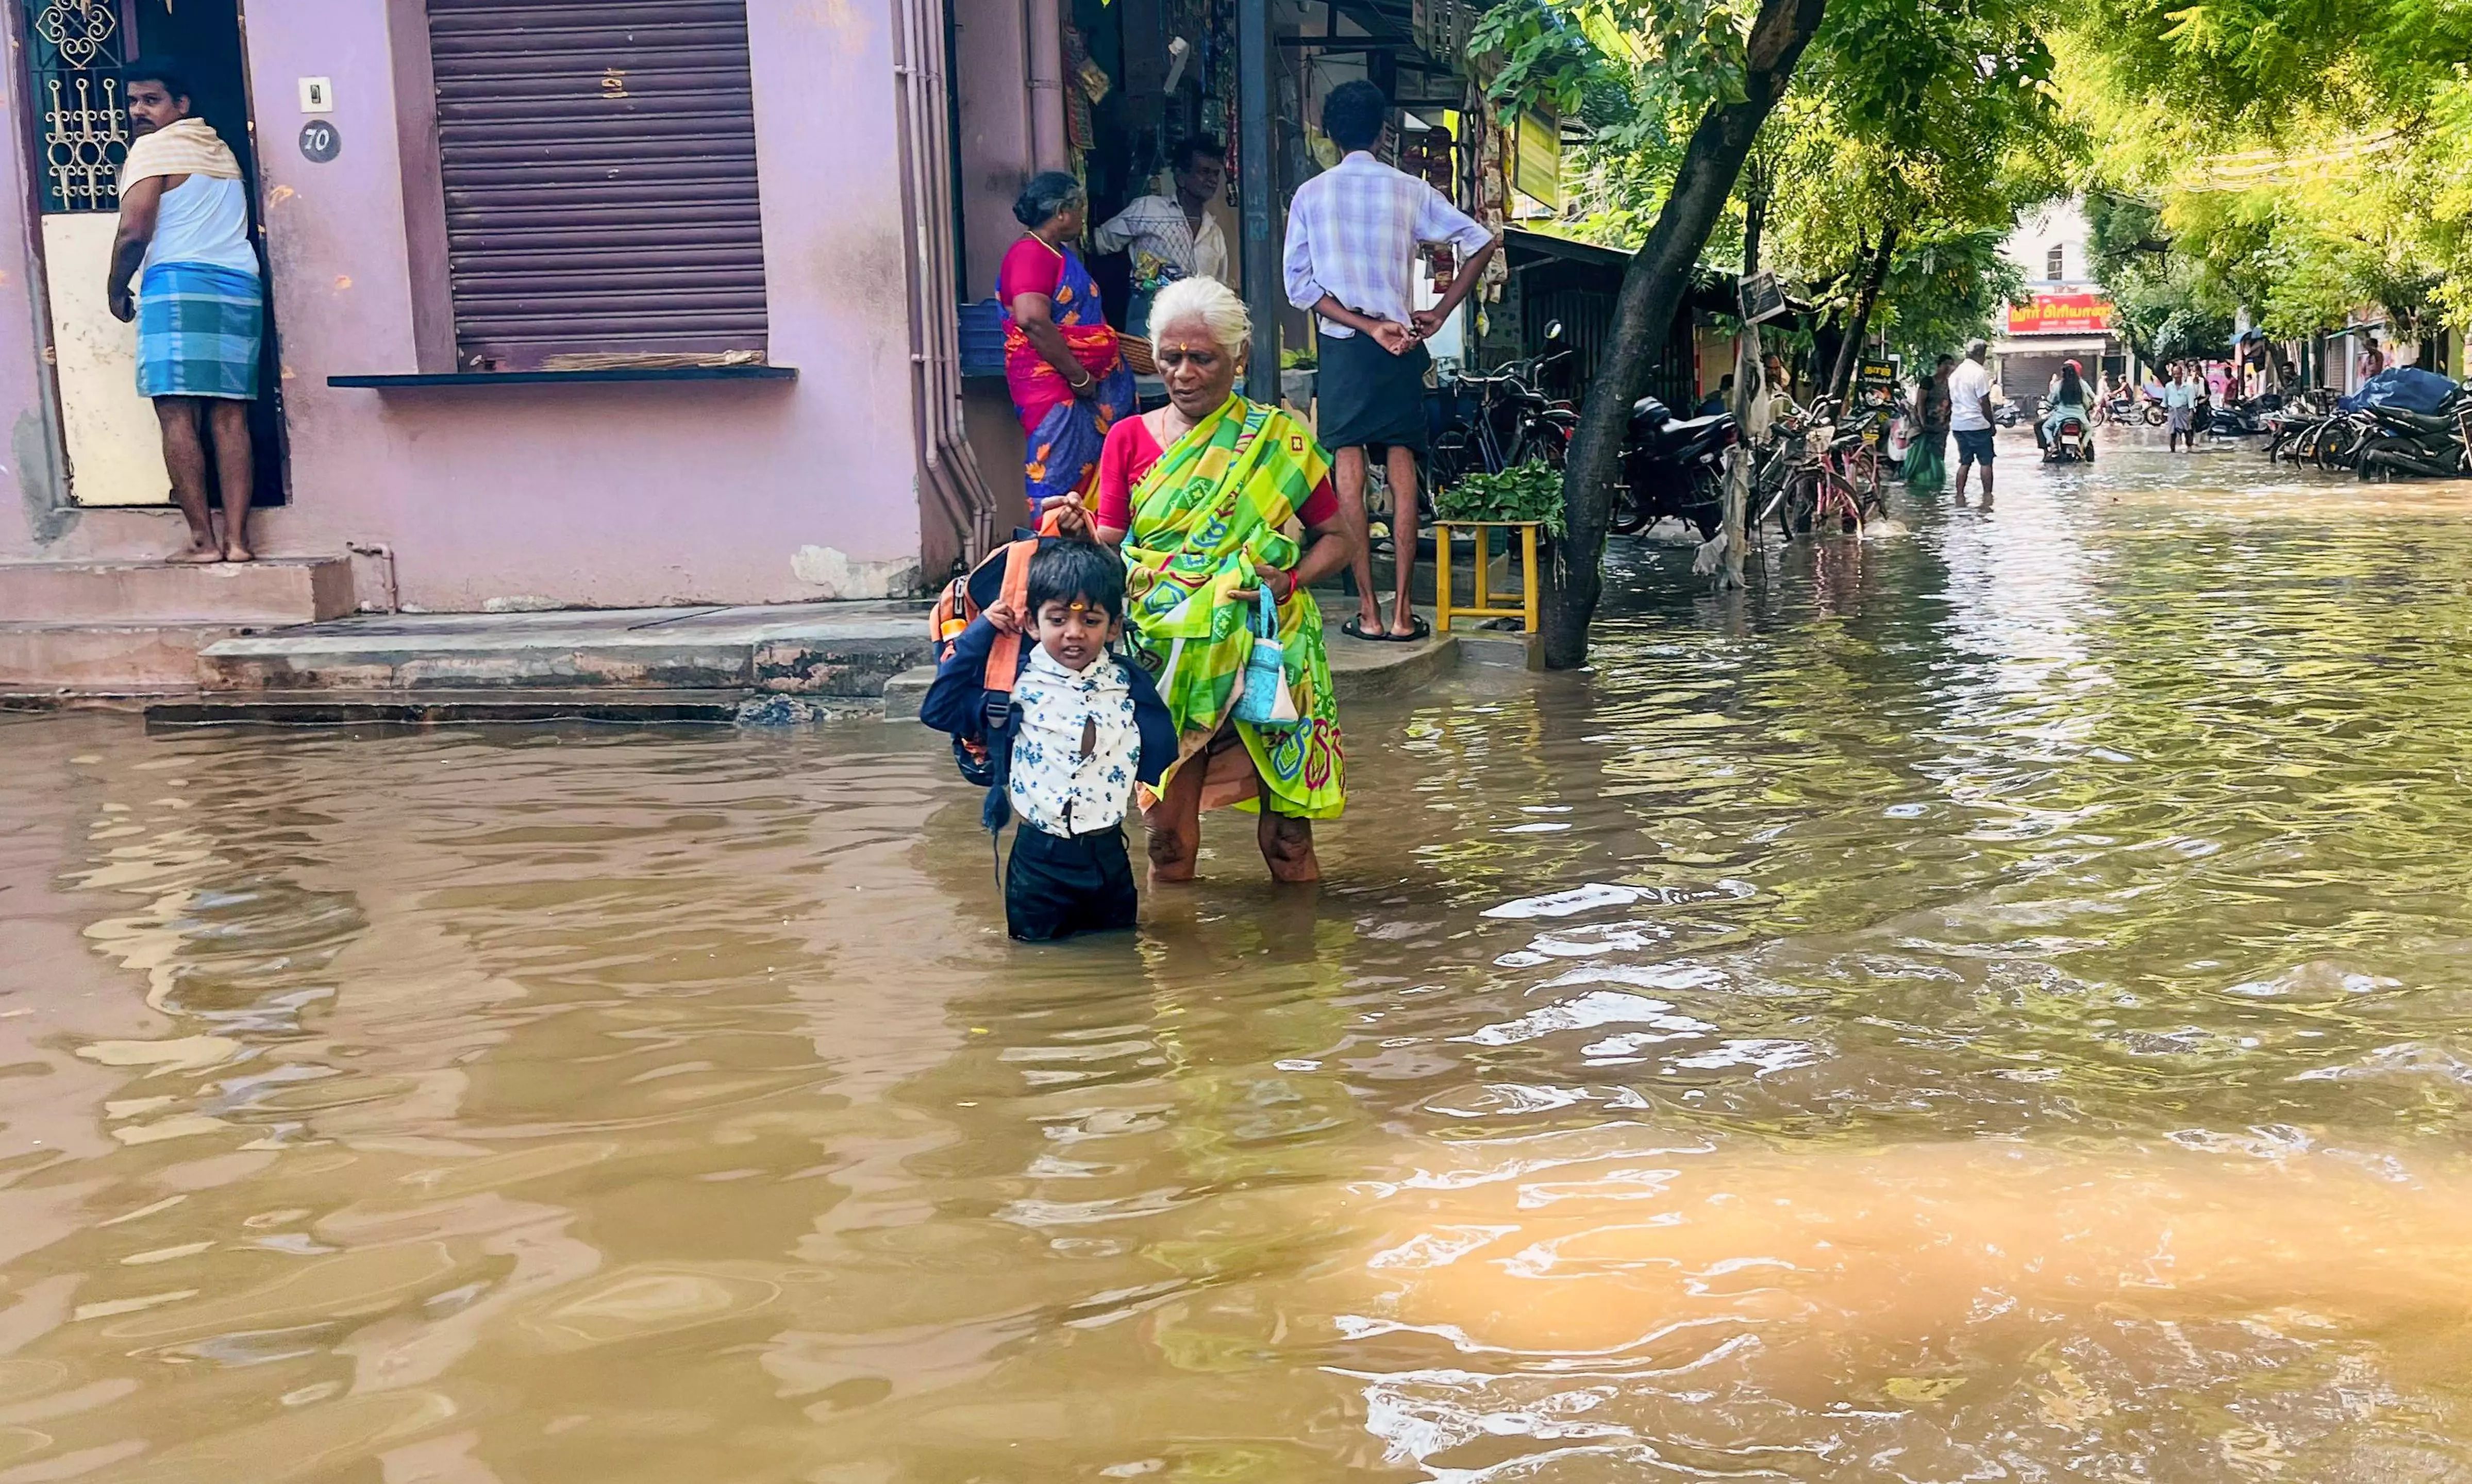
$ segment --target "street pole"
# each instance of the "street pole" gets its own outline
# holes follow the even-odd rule
[[[1274,191],[1270,0],[1237,0],[1238,62],[1239,182],[1243,249],[1242,278],[1253,327],[1246,395],[1256,401],[1276,404],[1280,394],[1278,312],[1285,301],[1274,227],[1278,219]]]

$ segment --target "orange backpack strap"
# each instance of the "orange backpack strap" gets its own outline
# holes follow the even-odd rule
[[[983,679],[983,686],[990,695],[990,711],[994,708],[993,697],[998,694],[1010,695],[1020,665],[1022,634],[998,632],[991,645]],[[1034,539],[1010,542],[1006,551],[1000,602],[1025,623],[1030,565],[1038,544]]]

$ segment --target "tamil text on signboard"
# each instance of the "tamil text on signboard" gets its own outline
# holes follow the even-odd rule
[[[2011,305],[2008,312],[2007,329],[2010,335],[2045,333],[2103,333],[2110,328],[2114,306],[2099,293],[2080,293],[2035,294],[2027,305]]]

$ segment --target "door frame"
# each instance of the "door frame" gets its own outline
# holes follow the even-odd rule
[[[35,82],[33,20],[48,0],[0,0],[7,10],[0,31],[17,51],[12,91],[25,101],[16,144],[24,171],[25,249],[35,338],[52,466],[53,510],[168,511],[178,508],[167,497],[160,502],[82,505],[75,497],[75,472],[69,458],[65,406],[59,383],[58,328],[52,313],[51,268],[44,244],[45,182],[50,155],[44,134],[42,100]],[[252,492],[251,509],[261,510],[292,504],[289,419],[283,401],[280,345],[270,238],[266,163],[258,149],[261,134],[256,126],[256,94],[248,37],[247,0],[233,0],[240,92],[254,177],[250,199],[252,242],[259,254],[264,301],[260,400],[272,406],[265,436],[256,440],[257,489]],[[137,59],[139,0],[116,0],[118,67]]]

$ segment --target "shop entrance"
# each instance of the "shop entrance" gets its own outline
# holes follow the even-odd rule
[[[135,330],[110,316],[104,292],[118,211],[117,176],[131,135],[119,80],[122,65],[140,55],[176,57],[188,76],[194,111],[216,129],[239,159],[252,206],[252,230],[263,245],[258,170],[252,145],[240,0],[10,0],[20,7],[26,36],[26,90],[34,124],[33,159],[59,396],[72,501],[80,506],[165,506],[171,502],[154,411],[135,391]],[[285,490],[279,371],[270,302],[258,400],[251,411],[257,477],[253,505],[281,504]]]

